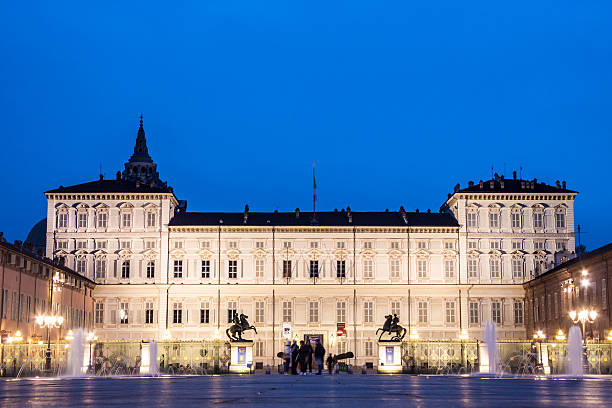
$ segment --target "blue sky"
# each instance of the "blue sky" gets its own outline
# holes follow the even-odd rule
[[[45,215],[44,190],[97,179],[100,165],[107,178],[113,177],[132,153],[140,113],[144,113],[149,149],[162,175],[192,210],[241,211],[247,202],[253,211],[312,209],[312,161],[317,162],[318,209],[350,207],[356,211],[405,208],[438,209],[455,184],[490,178],[491,168],[508,176],[522,165],[524,177],[554,183],[558,178],[580,192],[576,202],[576,221],[587,231],[582,240],[591,250],[610,241],[612,189],[608,180],[610,167],[612,94],[612,4],[608,1],[515,1],[339,2],[225,1],[135,2],[15,2],[4,4],[0,19],[0,130],[2,137],[0,166],[4,196],[0,203],[0,228],[10,240],[24,239],[30,227]]]

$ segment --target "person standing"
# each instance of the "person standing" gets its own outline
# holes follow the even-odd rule
[[[307,370],[310,375],[312,373],[313,353],[313,348],[308,339],[305,344],[305,366]]]
[[[332,375],[333,373],[334,360],[333,354],[330,353],[326,361],[328,369],[329,374]]]
[[[290,348],[290,354],[291,362],[290,360],[291,370],[291,374],[293,375],[297,375],[297,371],[298,359],[299,350],[296,341],[294,340]]]
[[[285,374],[289,374],[290,365],[291,361],[291,343],[290,341],[286,341],[284,349],[283,358],[284,362],[283,367],[283,371]]]
[[[322,370],[323,366],[323,362],[325,354],[325,350],[320,341],[316,340],[314,352],[314,358],[317,365],[317,371],[318,369],[317,375],[321,375]]]
[[[300,345],[298,353],[298,359],[300,370],[300,375],[305,375],[306,371],[306,359],[307,349],[304,341],[300,341]]]

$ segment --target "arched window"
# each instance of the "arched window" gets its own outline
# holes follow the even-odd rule
[[[146,270],[146,277],[151,279],[155,277],[155,265],[154,261],[150,261],[147,263]]]
[[[127,260],[122,263],[121,272],[121,277],[125,279],[128,279],[130,276],[130,262]]]

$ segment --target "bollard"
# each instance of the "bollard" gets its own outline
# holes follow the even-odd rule
[[[271,372],[270,365],[268,364],[266,365],[265,374],[267,374],[267,375],[271,374]]]

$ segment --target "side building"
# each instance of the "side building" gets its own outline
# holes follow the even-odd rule
[[[234,312],[246,314],[258,330],[254,351],[255,362],[271,363],[285,341],[281,335],[284,326],[290,326],[294,338],[319,335],[330,352],[354,351],[359,364],[376,360],[376,331],[388,314],[396,314],[411,336],[431,339],[482,338],[486,320],[496,321],[500,338],[525,339],[523,282],[573,255],[573,203],[576,193],[561,186],[500,177],[462,189],[457,186],[439,212],[417,211],[354,212],[349,208],[327,212],[250,212],[247,205],[243,213],[210,213],[186,212],[186,206],[160,178],[148,153],[141,121],[134,154],[115,180],[102,180],[47,191],[47,252],[96,282],[95,326],[99,339],[209,339],[222,336]]]

